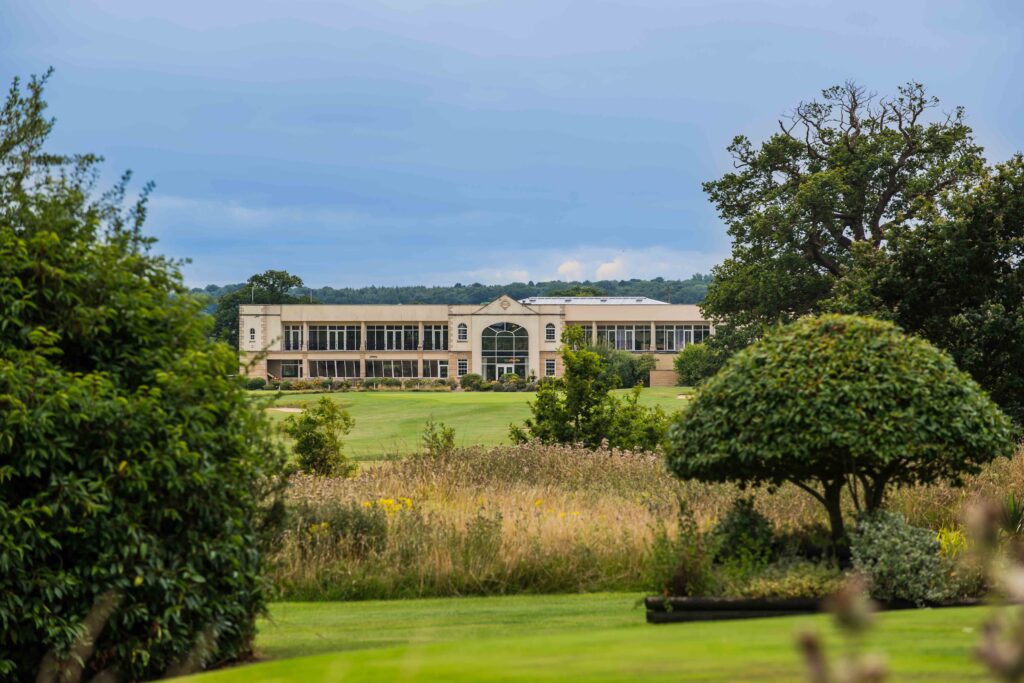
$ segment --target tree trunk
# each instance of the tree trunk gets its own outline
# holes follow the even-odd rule
[[[823,501],[828,513],[831,530],[831,535],[833,543],[837,545],[845,541],[846,536],[844,523],[841,506],[841,495],[843,484],[840,480],[840,482],[830,482],[825,484],[824,489]]]

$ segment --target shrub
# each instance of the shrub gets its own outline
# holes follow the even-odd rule
[[[844,575],[836,568],[827,564],[799,560],[790,562],[782,562],[770,566],[761,573],[750,580],[743,588],[743,596],[751,598],[822,598],[835,594],[844,582]]]
[[[595,352],[601,357],[605,365],[606,381],[612,385],[627,388],[649,385],[650,373],[656,366],[655,357],[651,354],[639,354],[617,349],[607,344],[588,346],[588,350]]]
[[[699,530],[689,507],[684,501],[680,500],[678,506],[678,525],[675,534],[670,533],[660,522],[655,529],[648,562],[652,588],[656,593],[675,596],[694,596],[707,595],[714,592],[715,580],[712,564],[713,552]]]
[[[379,387],[395,388],[402,388],[402,380],[398,378],[389,377],[380,378]]]
[[[368,390],[374,390],[379,388],[382,383],[384,378],[373,377],[369,377],[362,380],[361,385],[363,389]]]
[[[427,420],[421,439],[424,450],[427,454],[433,457],[438,457],[449,454],[455,449],[455,431],[454,427],[447,426],[442,422],[436,422],[432,420]]]
[[[266,388],[267,382],[265,378],[257,377],[246,379],[245,385],[248,390],[262,390]]]
[[[768,562],[772,557],[776,540],[772,524],[766,517],[755,509],[753,502],[748,496],[736,499],[726,515],[717,523],[712,532],[716,550],[716,559],[725,561],[736,560],[762,565]]]
[[[827,510],[834,541],[843,541],[845,532],[841,501],[847,482],[857,482],[848,494],[868,513],[880,508],[888,487],[948,480],[957,485],[965,474],[977,472],[982,463],[1013,453],[1014,441],[1010,421],[968,375],[956,368],[951,359],[922,339],[905,335],[891,323],[851,316],[831,315],[805,318],[775,330],[734,356],[718,374],[703,384],[670,429],[668,466],[679,477],[775,486],[788,481],[815,497]]]
[[[305,409],[300,415],[289,417],[285,422],[285,431],[295,441],[294,449],[303,470],[315,475],[326,476],[349,476],[355,472],[357,466],[345,457],[342,450],[344,436],[350,432],[354,424],[354,419],[339,404],[324,395],[313,407]]]
[[[227,346],[210,340],[208,319],[181,280],[176,264],[151,252],[153,240],[142,235],[146,196],[128,210],[122,204],[128,178],[100,198],[93,197],[91,181],[100,172],[88,155],[73,160],[44,153],[41,148],[53,122],[43,118],[43,80],[33,79],[26,94],[14,84],[0,118],[0,380],[0,680],[35,680],[44,660],[50,665],[50,680],[148,680],[244,657],[250,652],[257,618],[269,598],[264,559],[285,461],[262,415],[253,409],[238,378],[238,358]]]
[[[483,377],[476,373],[467,373],[461,377],[460,382],[462,389],[469,391],[476,391],[480,390],[483,383]]]
[[[673,364],[677,377],[677,381],[680,386],[697,386],[715,374],[722,365],[710,345],[704,344],[688,344],[680,351],[673,360]]]
[[[278,389],[282,391],[286,391],[293,390],[295,387],[293,382],[289,380],[282,380],[277,384]]]
[[[940,557],[941,546],[933,531],[910,526],[902,515],[880,511],[862,518],[851,536],[852,565],[868,579],[872,596],[881,600],[907,600],[920,604],[930,600],[941,599],[944,595],[945,568]]]
[[[328,391],[332,390],[333,384],[333,379],[327,378],[319,381],[319,385],[324,389]]]

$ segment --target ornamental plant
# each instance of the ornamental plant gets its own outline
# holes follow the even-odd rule
[[[343,439],[351,430],[355,423],[350,414],[336,402],[323,395],[313,407],[305,409],[300,415],[290,417],[286,420],[284,428],[287,435],[294,440],[294,450],[301,468],[308,473],[320,476],[352,476],[358,467],[343,454]]]
[[[701,388],[668,431],[667,467],[682,478],[773,487],[789,482],[810,494],[826,508],[834,542],[846,538],[841,498],[845,489],[857,509],[872,513],[882,505],[887,488],[946,480],[958,486],[964,475],[976,473],[983,462],[1012,454],[1015,444],[1010,421],[968,375],[957,368],[950,357],[922,339],[906,335],[893,324],[865,317],[829,315],[805,318],[776,329],[735,356]]]
[[[210,341],[208,318],[183,284],[176,264],[151,252],[153,240],[142,235],[146,196],[128,209],[122,205],[127,177],[106,195],[94,196],[95,157],[63,157],[42,151],[53,122],[43,117],[45,77],[13,85],[0,112],[0,679],[69,683],[85,680],[148,680],[249,656],[257,617],[265,608],[269,593],[264,557],[279,506],[284,454],[276,447],[264,417],[250,407],[238,371],[237,356],[225,345]]]

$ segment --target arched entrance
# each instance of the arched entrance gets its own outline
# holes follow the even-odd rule
[[[491,381],[496,381],[505,374],[514,373],[521,378],[526,378],[527,374],[529,346],[527,329],[514,323],[497,323],[486,328],[482,334],[482,361],[484,378]]]

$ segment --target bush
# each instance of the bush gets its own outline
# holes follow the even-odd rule
[[[145,198],[127,210],[122,204],[127,179],[99,199],[90,194],[97,169],[89,155],[73,160],[46,154],[40,149],[52,124],[43,117],[42,80],[33,80],[26,94],[17,84],[10,90],[0,128],[0,401],[0,680],[35,680],[44,660],[53,666],[51,680],[148,680],[245,657],[251,652],[256,620],[268,600],[264,555],[269,543],[285,460],[261,414],[253,409],[237,376],[238,356],[225,345],[211,341],[209,320],[183,283],[175,263],[150,252],[154,241],[142,234]]]
[[[319,381],[319,385],[324,389],[328,391],[332,390],[333,384],[333,379],[327,378]]]
[[[832,595],[843,585],[844,576],[836,567],[824,564],[798,560],[790,562],[781,562],[770,566],[749,581],[743,588],[743,596],[751,598],[822,598]]]
[[[605,381],[611,386],[630,388],[637,386],[648,386],[650,382],[650,371],[656,367],[656,358],[651,354],[640,354],[617,349],[606,344],[598,344],[587,348],[598,354],[604,362],[606,375]]]
[[[342,450],[344,436],[350,432],[354,424],[354,419],[339,404],[324,395],[313,407],[305,409],[300,415],[289,417],[285,422],[285,432],[295,441],[294,451],[303,470],[311,474],[322,476],[349,476],[355,472],[357,466],[345,457]]]
[[[373,377],[369,377],[362,380],[361,385],[363,389],[368,390],[374,390],[379,388],[382,383],[384,378]]]
[[[946,569],[940,557],[940,544],[934,532],[909,525],[903,515],[881,511],[862,518],[851,536],[852,565],[868,579],[872,596],[880,600],[908,600],[919,604],[943,598]]]
[[[266,389],[267,383],[266,379],[259,377],[251,378],[246,380],[245,385],[248,390],[261,390]]]
[[[476,373],[467,373],[461,377],[460,382],[462,389],[469,391],[476,391],[480,390],[483,383],[483,377]]]
[[[716,559],[720,561],[738,561],[761,565],[766,564],[773,556],[776,540],[773,526],[765,516],[756,510],[752,500],[746,497],[736,499],[726,515],[717,523],[712,532],[716,550]]]
[[[697,386],[717,372],[722,364],[710,346],[706,344],[689,344],[682,349],[673,360],[673,364],[677,377],[677,381],[680,386]]]
[[[442,422],[436,422],[432,420],[428,420],[425,426],[421,439],[424,450],[427,454],[433,457],[438,457],[449,454],[455,449],[455,431],[454,427],[447,426]]]
[[[292,390],[296,387],[293,382],[289,380],[282,380],[277,384],[278,389],[282,391],[287,391]]]
[[[790,481],[816,498],[828,512],[834,542],[843,542],[845,531],[841,502],[848,481],[858,483],[848,494],[868,512],[879,510],[888,487],[948,480],[955,484],[993,458],[1011,455],[1015,445],[1010,421],[968,375],[958,369],[949,357],[921,339],[905,335],[891,323],[853,316],[831,315],[805,318],[775,330],[731,358],[722,370],[702,385],[669,432],[668,466],[677,476],[708,481],[774,486]]]

